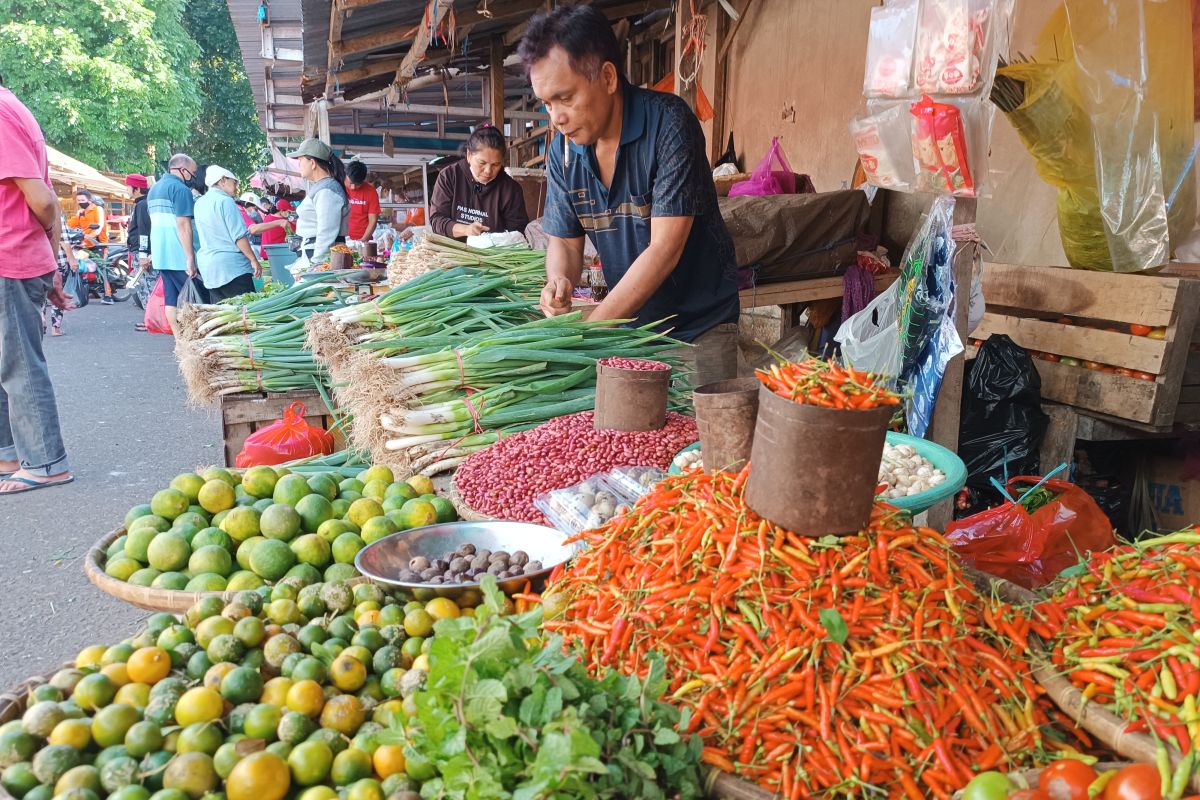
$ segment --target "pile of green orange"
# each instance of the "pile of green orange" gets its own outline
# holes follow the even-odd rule
[[[240,592],[229,605],[214,595],[198,602],[179,620],[168,614],[154,614],[139,635],[112,647],[86,647],[74,663],[31,691],[22,718],[0,727],[0,785],[18,800],[195,800],[224,797],[228,800],[334,800],[415,800],[420,782],[432,777],[432,766],[405,756],[402,745],[377,745],[370,734],[399,725],[416,711],[413,695],[423,684],[435,620],[473,614],[474,609],[442,597],[425,603],[387,594],[374,584],[310,584],[292,577],[269,589]]]
[[[336,473],[294,474],[283,468],[253,467],[243,472],[216,468],[179,475],[146,504],[133,507],[125,517],[125,533],[107,549],[104,570],[110,577],[136,585],[197,592],[253,589],[290,577],[300,577],[309,582],[350,580],[358,574],[353,565],[356,554],[367,544],[399,531],[458,519],[452,503],[434,494],[432,483],[422,475],[398,482],[389,468],[377,465],[363,470],[354,478],[340,479]]]

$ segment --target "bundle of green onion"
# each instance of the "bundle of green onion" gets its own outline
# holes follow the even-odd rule
[[[462,266],[474,267],[508,276],[524,291],[539,292],[545,280],[545,251],[532,250],[522,245],[475,248],[453,239],[430,233],[423,235],[411,250],[401,251],[390,261],[388,273],[389,281],[395,287],[431,271]]]
[[[326,372],[306,347],[304,321],[314,313],[336,309],[355,296],[350,289],[333,286],[335,278],[330,276],[296,285],[244,305],[194,305],[181,310],[181,332],[176,345],[177,358],[192,402],[198,404],[210,402],[222,395],[256,391],[285,392],[300,389],[323,388],[327,382]]]
[[[653,358],[679,366],[676,354],[679,343],[652,331],[649,325],[639,328],[623,327],[620,321],[587,322],[578,312],[554,318],[544,318],[502,331],[478,334],[449,347],[437,337],[405,339],[407,355],[382,358],[380,364],[392,372],[392,397],[401,399],[379,413],[379,424],[388,435],[384,448],[409,469],[431,475],[451,469],[472,453],[495,442],[499,435],[533,427],[555,417],[591,409],[594,405],[596,360],[606,357]],[[677,407],[683,404],[682,388],[674,397]]]

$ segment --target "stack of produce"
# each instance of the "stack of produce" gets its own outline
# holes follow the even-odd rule
[[[672,701],[685,708],[686,728],[705,738],[704,761],[787,797],[880,794],[946,798],[979,771],[1000,765],[1016,769],[1037,756],[1047,718],[1022,653],[1030,622],[1005,604],[988,604],[964,578],[943,538],[932,530],[912,527],[907,516],[881,504],[866,529],[853,536],[806,539],[759,519],[741,497],[748,470],[741,473],[691,474],[665,480],[624,516],[578,537],[586,546],[569,567],[553,578],[546,597],[548,629],[561,632],[595,664],[644,675],[652,650],[666,658]]]
[[[378,462],[429,475],[452,469],[473,453],[497,441],[501,434],[528,429],[557,416],[589,409],[594,405],[596,359],[605,357],[670,359],[679,344],[649,329],[622,327],[618,321],[586,322],[576,313],[545,319],[531,301],[521,298],[512,279],[471,268],[434,271],[396,288],[372,302],[314,317],[308,324],[310,346],[330,371],[339,402],[355,419],[353,442]]]
[[[270,589],[242,591],[228,605],[215,597],[198,602],[179,620],[168,614],[154,614],[139,635],[111,647],[87,647],[70,667],[31,689],[22,717],[0,728],[0,785],[17,800],[150,800],[199,800],[206,796],[238,800],[382,800],[417,800],[422,797],[581,797],[700,798],[699,740],[684,741],[676,732],[680,712],[659,700],[665,684],[660,663],[645,681],[613,674],[597,680],[562,650],[561,641],[537,644],[540,610],[509,620],[514,605],[487,578],[482,606],[443,597],[424,602],[371,585],[309,584],[291,578]]]
[[[1044,620],[1034,628],[1049,642],[1054,671],[1063,674],[1087,699],[1127,721],[1126,734],[1142,733],[1160,742],[1161,766],[1165,783],[1182,791],[1185,779],[1200,767],[1200,658],[1197,648],[1196,623],[1200,616],[1200,532],[1189,530],[1091,555],[1086,564],[1071,568],[1046,602],[1037,607]],[[1169,768],[1168,751],[1178,758],[1178,770]]]
[[[107,576],[139,586],[198,592],[253,589],[285,578],[298,577],[310,582],[344,580],[357,577],[354,558],[365,545],[398,531],[458,519],[452,503],[433,494],[432,483],[421,475],[399,482],[386,466],[374,466],[358,472],[357,477],[343,478],[340,473],[290,474],[290,470],[262,466],[238,474],[219,468],[177,476],[169,487],[156,493],[148,504],[134,506],[125,517],[126,533],[109,545],[103,567]]]
[[[349,800],[417,800],[420,783],[435,774],[429,762],[397,745],[373,743],[370,737],[417,711],[414,696],[425,681],[435,621],[475,613],[445,597],[421,603],[402,593],[388,595],[376,585],[312,584],[292,577],[269,589],[239,592],[230,604],[212,596],[197,603],[179,620],[170,614],[154,614],[137,636],[110,647],[87,647],[68,668],[31,690],[23,717],[0,728],[0,765],[4,790],[20,800],[78,799],[146,800],[160,791],[162,800],[195,800],[219,791],[230,800],[281,800],[286,796],[328,800],[342,789]]]
[[[187,306],[180,310],[180,332],[177,338],[176,353],[191,401],[196,404],[209,403],[222,395],[260,391],[283,392],[321,386],[325,381],[324,371],[305,347],[304,320],[311,314],[340,307],[355,296],[351,289],[331,286],[332,277],[301,283],[261,299],[240,305]]]
[[[411,249],[400,251],[389,260],[388,277],[391,286],[399,286],[431,271],[456,267],[474,267],[510,276],[516,284],[539,291],[545,280],[545,251],[532,250],[526,246],[501,246],[483,249],[471,247],[456,240],[428,232],[421,236]]]
[[[544,523],[544,516],[534,505],[534,500],[545,493],[565,488],[617,467],[650,466],[667,469],[675,453],[698,439],[698,431],[694,419],[675,413],[669,413],[664,428],[645,432],[626,432],[594,429],[592,411],[554,418],[539,427],[502,438],[495,444],[467,458],[456,471],[454,486],[465,503],[473,512],[501,519]]]

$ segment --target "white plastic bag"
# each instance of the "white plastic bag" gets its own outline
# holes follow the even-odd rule
[[[871,9],[871,14],[864,80],[864,95],[869,98],[876,97],[899,98],[912,94],[913,57],[918,17],[918,0],[892,0],[885,5]]]
[[[901,351],[899,333],[898,297],[901,283],[897,282],[872,300],[864,309],[853,315],[842,324],[834,338],[840,343],[844,360],[856,370],[862,370],[893,378],[899,374],[901,366]]]

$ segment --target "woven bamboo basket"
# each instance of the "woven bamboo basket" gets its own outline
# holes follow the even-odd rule
[[[207,597],[219,597],[226,602],[233,601],[237,591],[211,592],[193,592],[137,586],[113,578],[105,573],[104,566],[108,547],[126,532],[123,526],[101,538],[87,553],[84,563],[85,573],[92,584],[105,593],[145,610],[157,612],[183,613],[198,601]],[[347,582],[352,585],[367,581],[363,576]]]
[[[467,521],[484,521],[494,519],[491,516],[477,512],[468,505],[456,488],[451,484],[446,490],[447,497],[457,510],[461,519]]]
[[[1121,756],[1136,762],[1155,763],[1159,747],[1152,737],[1142,733],[1127,731],[1130,722],[1099,704],[1087,701],[1080,690],[1058,673],[1052,664],[1046,646],[1038,636],[1031,636],[1031,659],[1034,677],[1045,689],[1049,697],[1081,728]],[[1176,767],[1183,756],[1177,748],[1169,745],[1168,750],[1172,768]],[[1194,773],[1190,783],[1191,790],[1200,792],[1200,773]]]
[[[1033,789],[1037,787],[1043,769],[1035,769],[1020,772],[1008,773],[1009,780],[1020,789]],[[1129,765],[1129,762],[1100,762],[1092,766],[1099,773],[1114,770],[1118,770]],[[959,790],[951,796],[956,799],[963,797],[963,790]]]

